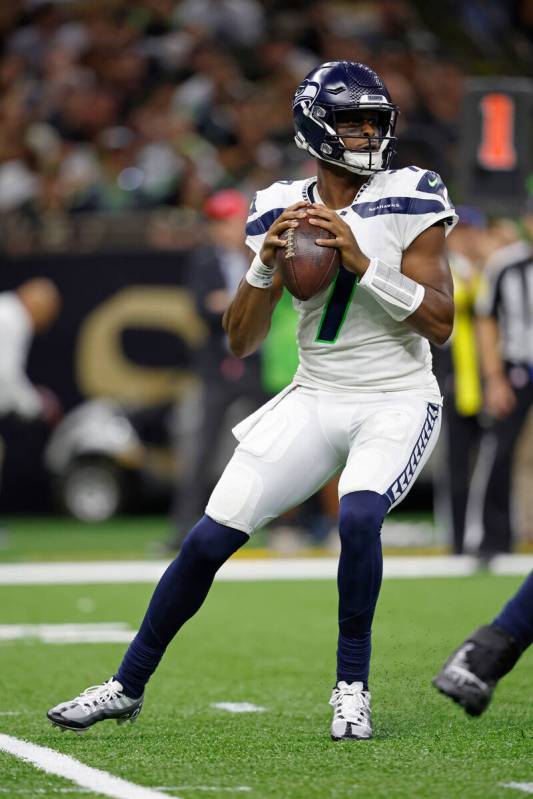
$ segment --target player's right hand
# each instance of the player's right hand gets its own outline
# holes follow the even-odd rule
[[[268,231],[260,252],[261,261],[268,266],[274,267],[276,250],[286,246],[286,240],[280,238],[281,234],[290,227],[298,227],[298,219],[304,219],[307,215],[306,208],[310,208],[310,203],[305,201],[299,201],[299,202],[285,209],[270,227]]]
[[[516,407],[516,397],[512,387],[504,374],[497,374],[492,376],[487,380],[485,388],[485,401],[487,412],[493,417],[497,419],[501,419],[507,416]]]

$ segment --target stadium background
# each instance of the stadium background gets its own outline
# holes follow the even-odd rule
[[[130,731],[106,723],[84,737],[62,735],[44,724],[47,707],[112,674],[144,611],[154,583],[167,564],[171,483],[184,478],[187,456],[196,439],[195,394],[203,377],[198,355],[209,331],[194,305],[194,272],[209,230],[204,203],[220,189],[237,189],[247,198],[276,179],[307,177],[314,166],[292,143],[291,98],[300,78],[319,62],[338,59],[363,60],[382,74],[401,110],[396,167],[413,163],[440,172],[455,202],[485,210],[494,224],[511,233],[526,206],[532,155],[530,82],[533,64],[533,3],[529,0],[376,0],[369,2],[250,0],[11,0],[0,5],[0,291],[9,291],[33,275],[46,275],[58,284],[65,303],[56,325],[33,341],[27,370],[32,381],[53,388],[67,414],[87,400],[116,400],[144,440],[140,459],[147,481],[121,517],[89,525],[57,513],[44,453],[52,431],[42,423],[0,419],[5,452],[0,489],[0,794],[9,797],[101,796],[96,787],[45,773],[58,752],[163,796],[277,799],[391,799],[504,799],[531,793],[531,652],[498,687],[492,707],[478,724],[434,692],[430,680],[452,649],[475,627],[490,620],[532,567],[531,425],[522,437],[515,475],[521,554],[496,558],[487,571],[474,557],[446,557],[449,541],[435,524],[429,472],[385,530],[385,573],[373,638],[372,690],[375,709],[375,737],[364,749],[330,744],[328,699],[334,666],[336,601],[334,553],[316,547],[297,557],[263,548],[274,541],[263,532],[222,570],[203,609],[171,646],[150,685],[142,718]],[[474,170],[481,134],[478,80],[507,79],[498,88],[514,101],[517,163],[502,170]],[[262,355],[261,390],[274,392],[291,368],[291,311],[289,303]],[[5,752],[5,736],[53,749],[44,772]],[[306,516],[284,520],[283,532],[295,526],[299,536],[318,509],[315,503]],[[220,702],[258,705],[261,712],[231,714]],[[433,464],[437,481],[445,452]]]
[[[0,72],[0,217],[3,289],[10,289],[35,273],[52,277],[66,300],[59,322],[33,345],[29,366],[31,380],[52,387],[67,411],[86,399],[105,395],[123,402],[130,409],[181,403],[194,382],[194,351],[206,336],[186,294],[196,250],[205,236],[202,208],[207,198],[220,189],[237,188],[249,199],[255,190],[281,177],[298,178],[312,173],[312,162],[293,145],[290,107],[294,86],[316,62],[341,58],[368,62],[382,75],[400,109],[398,167],[412,163],[439,171],[456,203],[473,201],[493,213],[518,215],[523,210],[531,149],[528,87],[517,103],[516,129],[522,131],[517,171],[495,174],[495,183],[482,192],[471,178],[467,151],[478,146],[479,123],[472,115],[467,77],[508,76],[507,90],[517,91],[531,67],[531,8],[528,2],[459,3],[373,2],[304,3],[143,0],[136,2],[53,2],[17,0],[1,10],[3,48]],[[3,419],[0,425],[6,448],[1,503],[4,512],[53,511],[51,479],[42,459],[49,430]],[[420,482],[409,502],[413,508],[432,509],[428,480]],[[529,467],[523,455],[517,478],[523,508]],[[176,305],[157,317],[158,291]],[[144,301],[131,306],[132,293],[145,286]],[[164,512],[168,489],[150,506]],[[532,534],[528,520],[520,526],[526,541]],[[167,466],[165,480],[171,482],[173,475]],[[158,446],[167,433],[158,431]]]

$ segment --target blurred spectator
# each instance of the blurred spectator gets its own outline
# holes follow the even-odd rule
[[[496,250],[488,260],[485,270],[486,286],[477,303],[480,363],[484,384],[485,408],[494,422],[480,453],[476,476],[483,484],[482,538],[468,531],[466,541],[468,549],[477,549],[482,558],[489,558],[497,553],[510,552],[514,541],[511,502],[511,486],[513,457],[518,439],[533,403],[533,248],[530,242],[533,238],[533,209],[522,221],[530,241],[519,239]]]
[[[55,286],[51,281],[41,278],[35,278],[23,284],[14,292],[5,292],[0,295],[0,417],[12,413],[26,421],[41,419],[50,424],[57,422],[61,413],[59,401],[49,389],[32,385],[26,374],[26,364],[28,353],[33,335],[44,332],[55,320],[60,310],[61,298]],[[3,460],[3,445],[0,440],[0,468]]]
[[[531,63],[530,4],[516,1],[510,9],[500,2],[459,4],[450,0],[436,8],[406,0],[377,0],[373,3],[332,1],[224,0],[115,0],[107,5],[91,0],[78,3],[40,1],[11,3],[0,13],[0,26],[5,44],[0,64],[0,209],[32,215],[46,207],[63,212],[182,205],[198,210],[212,192],[232,185],[246,193],[286,175],[305,176],[308,159],[292,145],[291,100],[294,87],[316,63],[342,58],[367,62],[382,73],[400,107],[400,147],[395,166],[412,165],[436,167],[448,181],[459,133],[456,122],[462,92],[463,72],[470,58],[462,42],[444,23],[452,10],[476,36],[473,66],[485,72],[493,52],[515,73],[518,58]],[[128,129],[136,135],[135,146],[110,149],[104,142],[110,129]],[[53,145],[53,157],[40,147],[44,129]],[[117,177],[124,172],[126,188],[117,188]],[[498,33],[504,27],[506,43]]]
[[[474,322],[474,307],[479,288],[480,272],[487,247],[486,222],[484,214],[476,208],[458,206],[459,223],[447,239],[448,256],[454,282],[455,318],[452,336],[444,347],[434,349],[435,368],[444,398],[443,437],[445,445],[445,456],[436,476],[437,508],[449,533],[448,538],[456,555],[463,552],[469,486],[482,432],[479,416],[482,406],[482,396]]]
[[[190,282],[198,312],[207,325],[208,336],[204,345],[196,353],[195,370],[201,380],[200,399],[194,398],[196,428],[189,452],[185,453],[185,473],[177,488],[174,499],[172,515],[174,534],[169,544],[170,549],[180,548],[185,534],[198,516],[203,514],[211,490],[218,476],[213,473],[213,465],[217,460],[217,450],[227,429],[227,416],[229,408],[237,401],[248,405],[244,413],[253,411],[266,400],[262,387],[260,357],[258,353],[242,360],[230,354],[222,324],[222,317],[250,263],[244,241],[244,225],[249,210],[245,196],[234,190],[223,190],[210,197],[204,205],[204,213],[207,220],[210,243],[194,251]]]
[[[184,0],[177,5],[175,14],[177,22],[190,26],[202,28],[207,31],[214,40],[224,41],[230,45],[253,47],[262,36],[264,29],[264,11],[260,3],[256,0]]]

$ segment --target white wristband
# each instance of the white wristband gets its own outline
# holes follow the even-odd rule
[[[272,286],[275,267],[271,267],[265,264],[261,261],[260,256],[256,254],[245,277],[248,283],[252,286],[257,288],[266,289]]]
[[[359,285],[369,291],[382,308],[396,321],[403,321],[415,311],[421,304],[424,298],[425,290],[423,286],[410,278],[402,274],[398,269],[394,269],[377,258],[372,258],[368,267],[360,281]]]

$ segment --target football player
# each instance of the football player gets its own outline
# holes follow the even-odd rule
[[[145,686],[178,629],[201,607],[219,567],[260,527],[306,499],[339,472],[340,538],[337,674],[331,698],[333,740],[370,738],[372,734],[369,677],[372,621],[382,578],[381,525],[386,514],[404,498],[436,444],[441,420],[441,396],[432,371],[429,341],[442,344],[451,334],[454,311],[452,281],[444,250],[445,236],[458,220],[439,174],[412,166],[399,170],[389,169],[394,150],[397,109],[379,75],[363,64],[343,61],[323,64],[310,73],[296,91],[293,109],[297,144],[316,159],[317,176],[306,180],[278,182],[255,195],[246,229],[252,263],[223,319],[231,350],[242,358],[254,352],[268,334],[272,313],[283,289],[274,265],[276,252],[286,244],[281,234],[305,218],[334,235],[324,240],[317,231],[317,245],[339,249],[343,264],[333,285],[308,301],[297,301],[299,365],[292,384],[233,430],[239,444],[211,496],[204,516],[189,533],[179,554],[157,586],[144,619],[116,674],[107,682],[53,708],[47,715],[55,725],[80,731],[105,718],[135,718],[142,705]]]
[[[498,681],[510,671],[524,652],[533,642],[533,572],[531,572],[518,591],[509,601],[491,624],[483,626],[470,635],[450,657],[433,681],[434,686],[442,693],[463,707],[468,715],[475,716],[481,715],[489,704]]]

